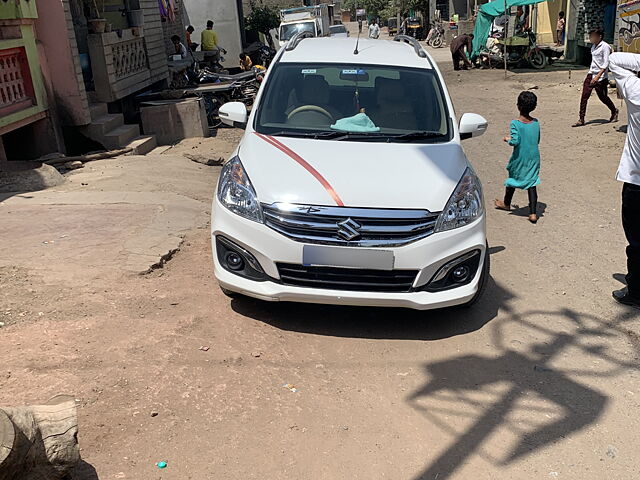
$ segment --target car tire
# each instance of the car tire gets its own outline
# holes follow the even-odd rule
[[[487,285],[490,274],[490,257],[488,245],[485,251],[485,260],[483,264],[483,269],[481,275],[480,280],[476,294],[467,302],[458,306],[462,308],[466,309],[471,307],[478,302],[478,301],[483,295]]]

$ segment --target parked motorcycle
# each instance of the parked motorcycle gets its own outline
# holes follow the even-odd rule
[[[444,42],[444,37],[445,31],[441,23],[434,23],[431,28],[427,36],[426,40],[426,44],[434,48],[439,48],[443,46]]]
[[[267,68],[275,56],[276,50],[261,42],[254,42],[248,46],[243,52],[250,57],[253,65],[260,65]]]
[[[537,46],[535,33],[530,30],[523,36],[515,36],[504,39],[498,39],[496,43],[500,46],[500,60],[504,61],[504,53],[506,48],[507,56],[507,64],[510,66],[519,66],[525,63],[536,69],[542,69],[546,67],[548,62],[546,56],[542,50]]]

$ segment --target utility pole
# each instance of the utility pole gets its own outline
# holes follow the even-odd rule
[[[503,31],[504,33],[504,51],[503,55],[504,59],[504,77],[506,81],[507,75],[507,58],[508,54],[507,47],[508,30],[510,17],[507,13],[507,0],[504,0],[504,4],[506,20]]]

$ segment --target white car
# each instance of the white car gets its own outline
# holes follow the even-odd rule
[[[226,103],[218,112],[224,123],[245,128],[245,133],[233,155],[222,168],[212,210],[212,244],[215,275],[225,293],[246,295],[264,300],[427,309],[473,303],[479,297],[489,273],[482,187],[462,148],[460,140],[485,133],[487,120],[476,114],[463,114],[459,124],[442,76],[434,61],[416,44],[383,40],[308,38],[296,37],[276,54],[249,115],[243,103]]]
[[[349,33],[345,25],[341,24],[336,24],[338,25],[332,25],[329,28],[331,37],[349,37]]]

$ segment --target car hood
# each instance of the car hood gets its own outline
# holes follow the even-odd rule
[[[467,161],[460,145],[453,143],[437,144],[360,142],[304,139],[285,137],[270,137],[248,132],[242,140],[238,154],[251,181],[261,203],[282,202],[317,205],[340,205],[340,201],[347,207],[393,208],[425,208],[433,212],[443,210],[453,190],[461,178],[467,166]]]

